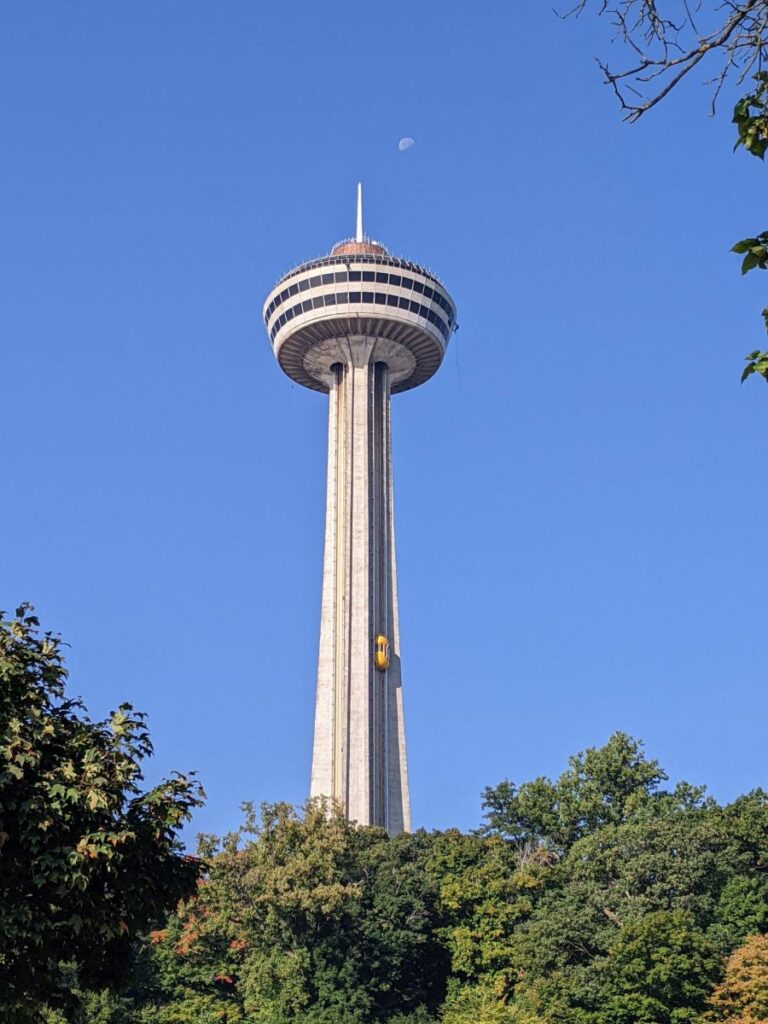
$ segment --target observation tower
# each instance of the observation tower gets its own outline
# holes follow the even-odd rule
[[[283,276],[264,301],[263,318],[275,356],[285,373],[298,384],[329,395],[327,497],[321,619],[310,796],[332,798],[351,821],[384,827],[392,834],[411,828],[403,711],[394,534],[390,426],[390,396],[425,383],[439,368],[455,324],[456,310],[447,290],[433,274],[412,262],[390,256],[384,246],[363,235],[362,188],[358,184],[356,237],[336,244],[329,255],[303,264]]]

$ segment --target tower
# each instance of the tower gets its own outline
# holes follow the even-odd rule
[[[321,620],[310,796],[332,798],[351,821],[385,827],[392,834],[411,828],[403,713],[394,536],[389,396],[421,385],[438,370],[455,323],[455,305],[436,276],[416,264],[389,255],[385,247],[363,235],[362,190],[358,184],[356,237],[336,244],[328,256],[302,264],[282,277],[264,301],[263,318],[275,355],[284,372],[298,384],[329,395],[327,496]]]

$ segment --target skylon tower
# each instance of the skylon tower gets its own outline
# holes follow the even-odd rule
[[[439,368],[455,324],[456,308],[444,286],[432,273],[414,263],[390,256],[384,246],[363,235],[362,190],[358,184],[356,237],[336,244],[328,256],[304,263],[281,278],[266,299],[262,315],[276,358],[287,375],[300,385],[329,395],[329,424],[326,522],[319,654],[311,786],[311,796],[333,798],[351,821],[385,827],[391,834],[411,829],[402,694],[395,555],[390,427],[390,396],[425,383]]]

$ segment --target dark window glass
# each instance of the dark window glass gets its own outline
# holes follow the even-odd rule
[[[274,303],[276,308],[280,305],[282,304],[283,298],[281,294],[275,297]]]
[[[326,306],[332,305],[336,305],[336,294],[326,294],[324,297],[324,301]]]
[[[349,299],[350,303],[361,303],[361,292],[349,292]]]
[[[336,283],[342,283],[347,281],[347,274],[345,270],[340,272],[336,272],[334,276]]]
[[[433,289],[425,285],[424,290],[424,294],[427,298],[432,299],[434,295]]]
[[[420,308],[418,303],[413,301],[412,300],[409,304],[410,311],[416,313],[418,313]]]
[[[363,282],[373,282],[375,277],[374,272],[372,271],[364,271],[362,276]]]
[[[401,282],[401,277],[397,275],[390,274],[390,284],[400,286]]]
[[[312,298],[312,308],[321,308],[323,305],[323,299],[322,295]]]
[[[377,272],[375,278],[377,283],[387,283],[388,279],[387,273]]]
[[[431,323],[435,324],[436,322],[436,318],[434,312],[430,309],[428,313],[428,318]]]
[[[395,307],[397,306],[397,296],[391,295],[387,295],[387,305]]]
[[[298,286],[297,284],[293,284],[288,290],[288,294],[292,296],[298,293]]]
[[[293,310],[294,309],[288,309],[286,312],[285,317],[286,315],[286,321],[288,321],[292,320],[294,315]]]
[[[423,293],[423,284],[416,280],[413,283],[413,289],[419,293]]]
[[[386,296],[378,292],[375,296],[375,303],[383,305],[386,303]]]
[[[337,293],[337,304],[347,303],[348,299],[348,293],[345,291]]]
[[[350,282],[357,281],[358,283],[361,279],[361,271],[349,271],[349,278]]]
[[[321,282],[321,277],[318,275],[310,278],[309,283],[310,287],[313,288],[319,286]]]
[[[371,303],[374,301],[373,292],[362,292],[362,301],[365,303]]]
[[[311,298],[303,302],[301,307],[304,312],[308,311],[312,309],[312,303]]]
[[[421,305],[419,305],[419,315],[425,318],[428,318],[428,310],[425,306]]]
[[[331,284],[334,280],[334,273],[324,273],[322,276],[322,281],[323,285]]]
[[[407,289],[412,289],[413,285],[412,279],[403,277],[402,282],[402,286]]]
[[[404,297],[400,297],[398,301],[399,308],[405,309],[409,309],[409,301]]]
[[[304,279],[299,282],[299,291],[305,291],[309,289],[309,284],[308,280]]]

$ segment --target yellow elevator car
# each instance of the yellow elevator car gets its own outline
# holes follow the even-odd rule
[[[389,652],[389,639],[385,636],[380,634],[376,636],[374,661],[376,669],[383,672],[388,668],[390,663]]]

